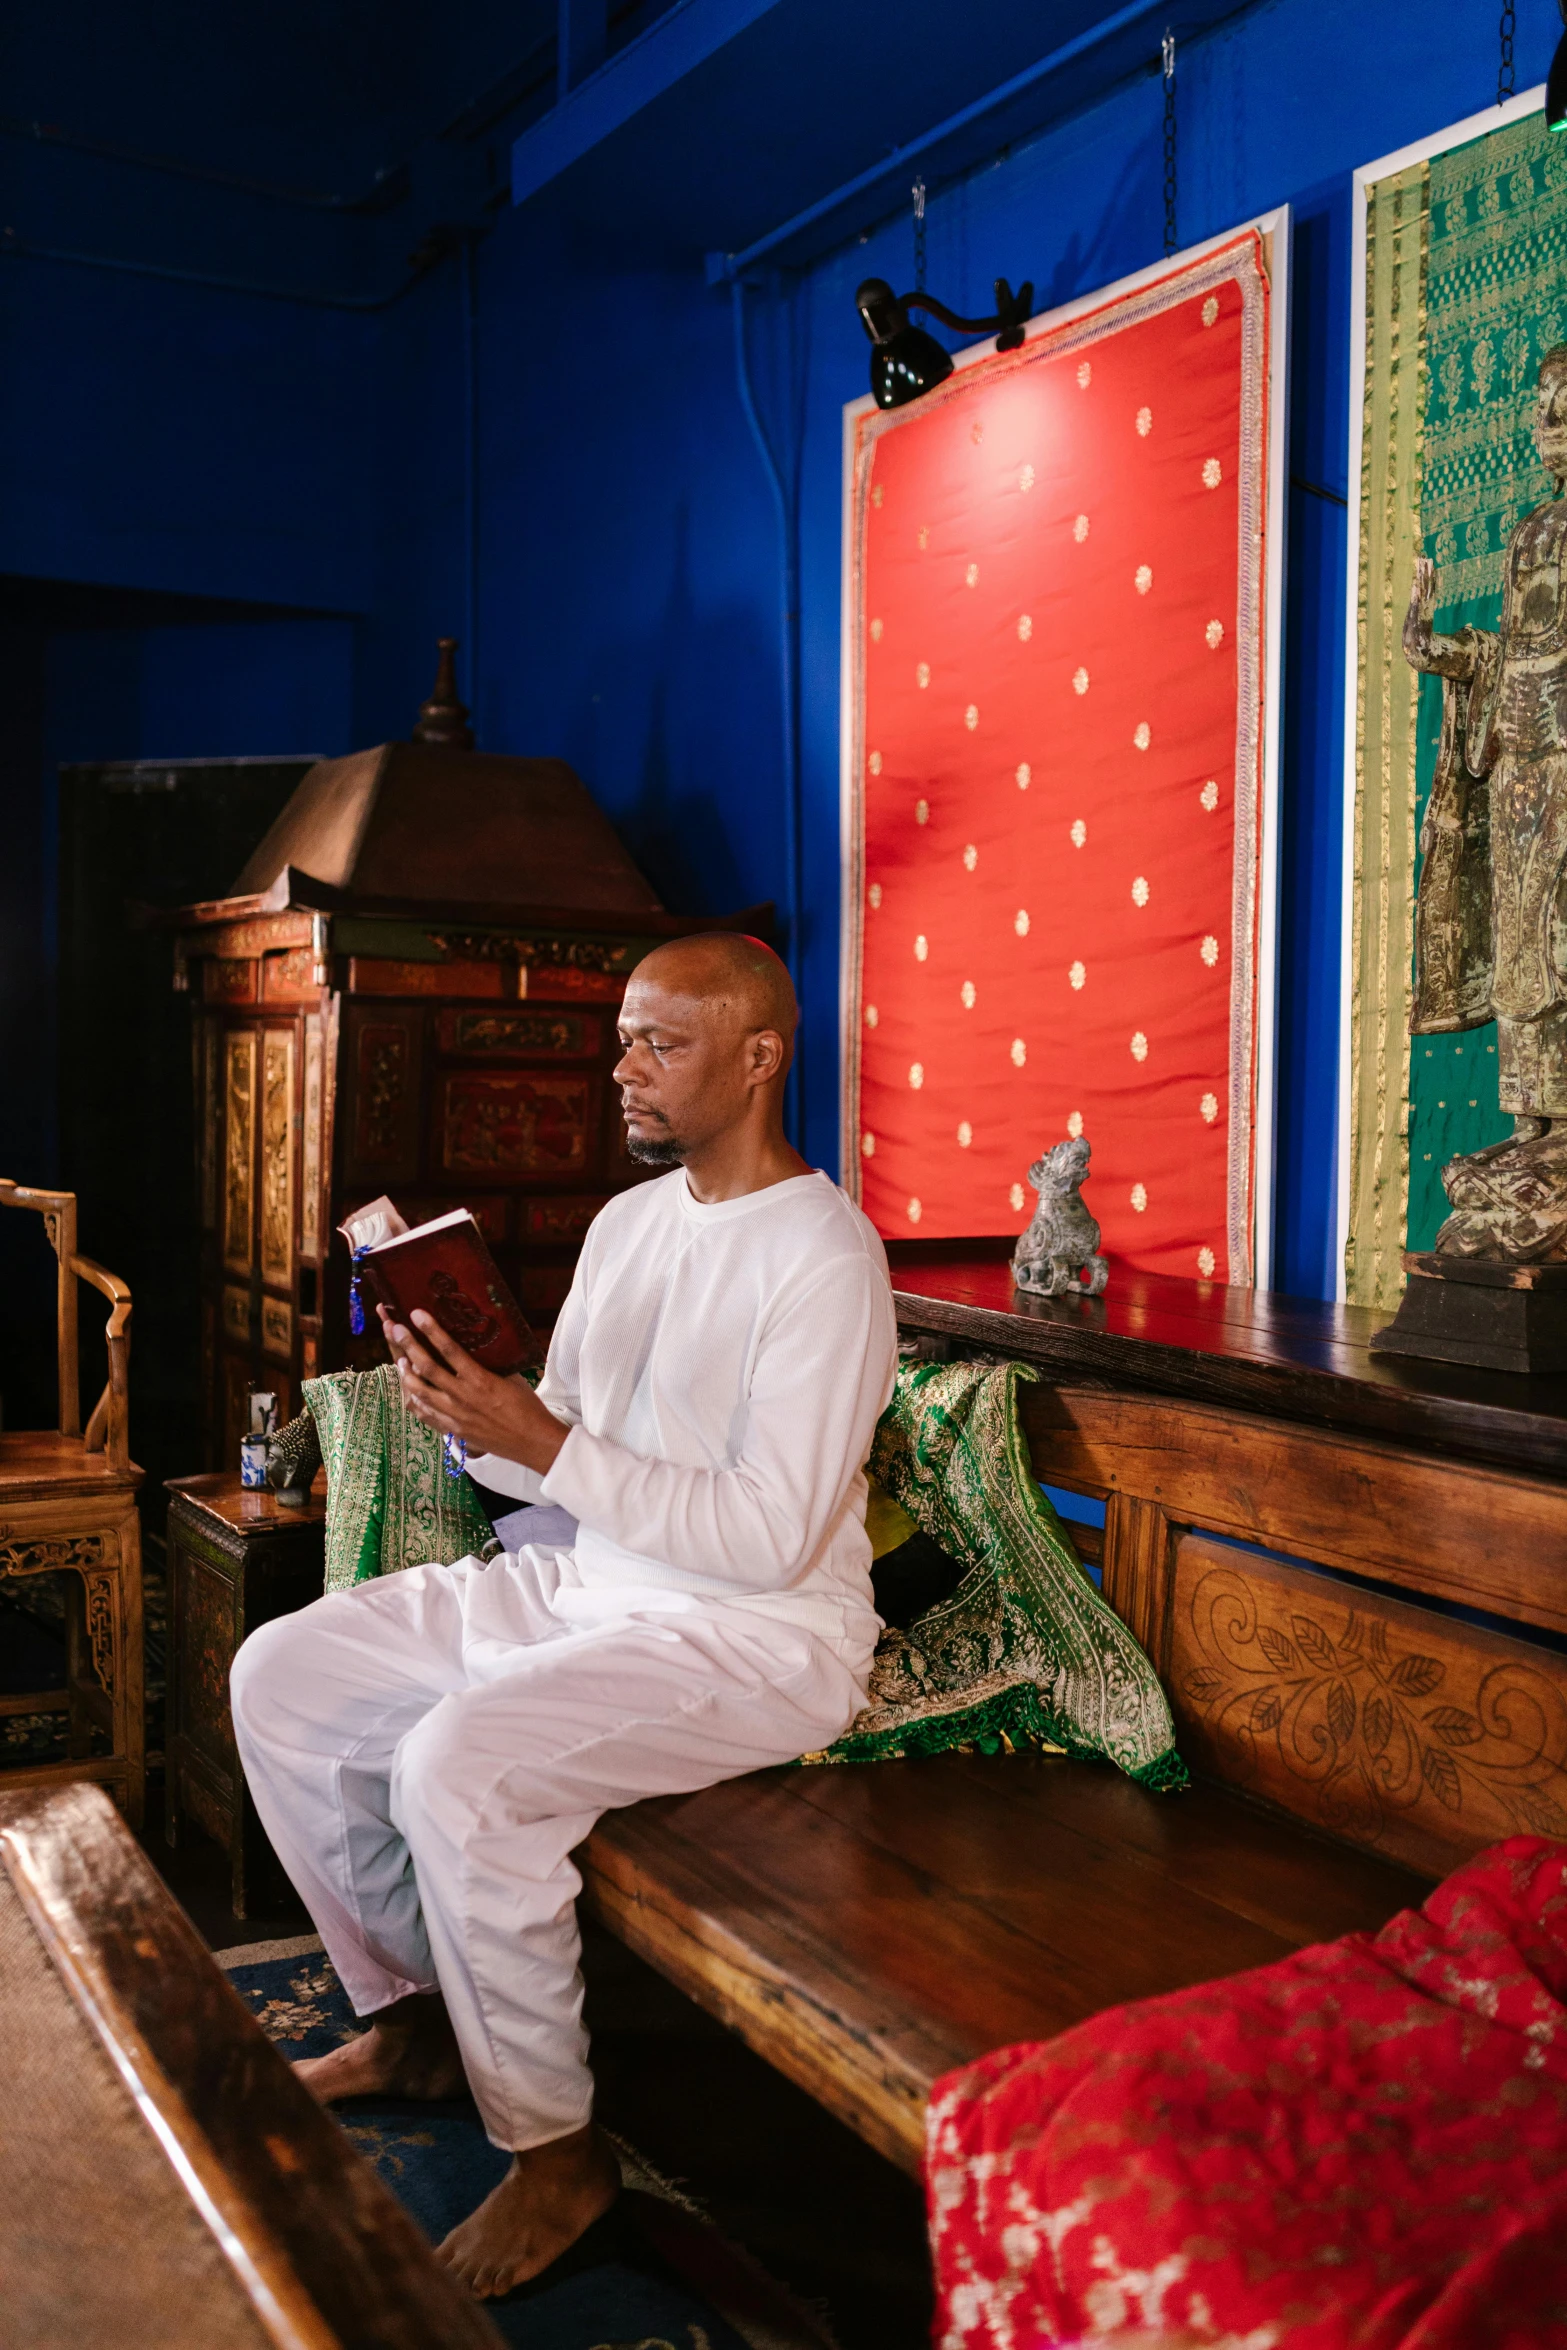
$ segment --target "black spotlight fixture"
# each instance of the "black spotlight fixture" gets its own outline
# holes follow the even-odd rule
[[[910,403],[946,379],[953,371],[953,358],[931,335],[909,322],[909,309],[924,310],[955,330],[982,333],[997,329],[996,350],[1018,349],[1024,341],[1024,327],[1032,311],[1033,283],[1025,281],[1014,295],[1005,279],[995,280],[996,315],[979,319],[961,317],[921,289],[898,297],[886,281],[872,277],[859,286],[855,299],[861,322],[873,346],[870,368],[872,394],[879,408],[894,409]]]
[[[1544,112],[1548,130],[1559,133],[1567,129],[1567,33],[1565,31],[1556,48],[1547,78]],[[1567,26],[1567,0],[1558,0],[1559,12]]]

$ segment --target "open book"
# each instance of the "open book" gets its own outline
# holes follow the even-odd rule
[[[399,1321],[412,1327],[413,1310],[423,1309],[480,1364],[501,1376],[535,1366],[544,1359],[540,1346],[499,1271],[474,1216],[463,1208],[410,1229],[389,1198],[381,1197],[355,1213],[339,1227],[356,1259],[356,1269],[372,1294]]]

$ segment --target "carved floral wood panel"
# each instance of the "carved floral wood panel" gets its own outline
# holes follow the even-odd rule
[[[245,1275],[251,1269],[253,1244],[255,1108],[258,1039],[251,1029],[231,1031],[225,1039],[225,1083],[223,1245],[224,1263],[232,1270]]]
[[[55,1536],[35,1536],[0,1542],[0,1579],[73,1571],[81,1576],[85,1598],[86,1627],[94,1671],[107,1697],[114,1698],[117,1684],[116,1664],[121,1644],[120,1619],[119,1547],[116,1538],[108,1532]]]
[[[598,1019],[568,1010],[511,1012],[444,1010],[439,1015],[440,1046],[443,1053],[472,1057],[549,1055],[553,1057],[590,1058],[597,1054],[602,1036]]]
[[[388,1181],[415,1176],[419,1166],[419,1014],[351,1012],[349,1052],[353,1086],[352,1157],[355,1170]]]
[[[443,1164],[449,1172],[532,1173],[574,1173],[588,1163],[589,1080],[585,1077],[519,1075],[448,1076],[443,1083]]]
[[[435,997],[462,996],[499,1000],[506,992],[504,968],[494,963],[439,964],[427,961],[353,957],[350,969],[351,992],[364,995]]]
[[[315,1003],[321,992],[315,978],[315,955],[312,947],[307,944],[290,948],[281,953],[267,954],[262,961],[262,998],[267,1003]]]
[[[1489,1844],[1519,1832],[1567,1837],[1567,1662],[1555,1654],[1254,1552],[1189,1535],[1177,1548],[1167,1683],[1186,1755],[1337,1835],[1440,1875]]]
[[[228,959],[212,957],[203,962],[204,1001],[226,1004],[251,1003],[256,999],[257,963],[251,959]]]

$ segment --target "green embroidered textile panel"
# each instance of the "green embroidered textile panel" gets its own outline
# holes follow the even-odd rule
[[[445,1471],[440,1437],[413,1417],[404,1404],[394,1366],[382,1365],[368,1372],[339,1371],[305,1383],[304,1398],[316,1424],[328,1481],[325,1590],[331,1592],[350,1588],[357,1582],[431,1561],[448,1565],[468,1556],[490,1556],[498,1547],[493,1530],[466,1475],[452,1480]]]
[[[1035,1748],[1109,1760],[1145,1787],[1172,1793],[1188,1784],[1166,1695],[1144,1650],[1090,1581],[1049,1502],[1035,1481],[1018,1410],[1018,1388],[1039,1376],[1026,1366],[967,1363],[902,1368],[873,1445],[870,1472],[921,1530],[967,1570],[955,1592],[902,1628],[890,1624],[879,1641],[866,1707],[835,1745],[803,1759],[811,1764],[891,1760],[973,1745],[987,1751]]]
[[[1417,552],[1438,565],[1437,630],[1498,625],[1503,551],[1516,521],[1551,491],[1532,442],[1536,368],[1545,349],[1567,337],[1567,142],[1552,137],[1538,112],[1371,184],[1367,190],[1366,333],[1360,511],[1353,895],[1347,1296],[1353,1303],[1392,1308],[1403,1289],[1402,1251],[1429,1247],[1447,1210],[1440,1170],[1453,1156],[1478,1149],[1510,1130],[1498,1109],[1495,1028],[1409,1039],[1418,830],[1433,779],[1441,722],[1441,680],[1408,669],[1400,642]]]

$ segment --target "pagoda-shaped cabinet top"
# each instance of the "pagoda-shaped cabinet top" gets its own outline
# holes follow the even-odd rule
[[[501,756],[414,741],[386,743],[311,767],[233,885],[235,897],[266,897],[287,867],[354,898],[540,907],[633,914],[660,910],[660,901],[573,769],[560,759]]]

